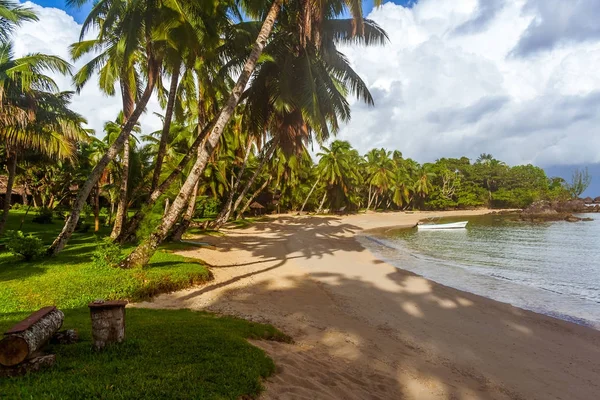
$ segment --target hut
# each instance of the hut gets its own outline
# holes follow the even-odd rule
[[[600,196],[599,196],[595,198],[594,201],[595,204],[600,204]]]
[[[249,206],[253,211],[254,216],[261,215],[264,213],[265,207],[259,203],[255,201]]]
[[[591,204],[595,201],[590,197],[587,197],[583,199],[584,203],[587,204]]]

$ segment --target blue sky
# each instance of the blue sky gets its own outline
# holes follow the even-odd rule
[[[91,9],[93,1],[91,0],[82,7],[80,8],[67,6],[66,1],[64,0],[35,0],[33,2],[44,7],[50,7],[62,9],[66,11],[70,15],[78,22],[81,23],[85,18]],[[363,0],[365,15],[371,11],[373,7],[373,0]],[[406,6],[410,6],[418,0],[393,0],[390,2]]]

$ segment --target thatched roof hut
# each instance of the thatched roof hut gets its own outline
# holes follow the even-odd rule
[[[265,207],[261,204],[256,201],[252,202],[249,207],[253,210],[254,215],[259,215],[263,213],[265,209]]]
[[[594,203],[599,204],[600,204],[600,196],[599,196],[594,199]]]
[[[591,204],[595,201],[590,197],[587,197],[583,199],[584,203],[587,204]]]

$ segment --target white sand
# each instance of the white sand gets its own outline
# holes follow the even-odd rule
[[[201,258],[214,267],[215,280],[204,286],[158,297],[154,302],[139,304],[143,307],[204,309],[270,323],[294,337],[294,345],[260,341],[252,342],[272,355],[279,372],[268,380],[265,399],[600,399],[600,332],[551,318],[440,285],[384,263],[363,247],[353,236],[360,230],[385,226],[412,224],[429,214],[386,213],[336,217],[282,217],[244,229],[229,229],[225,237],[204,237],[199,240],[216,245],[216,249],[204,249],[181,252],[187,256]],[[444,214],[479,214],[483,211]]]

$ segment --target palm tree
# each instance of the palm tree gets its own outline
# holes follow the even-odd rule
[[[320,157],[317,168],[319,177],[328,184],[328,189],[325,193],[319,207],[319,212],[325,201],[327,194],[329,194],[331,206],[339,205],[343,203],[347,205],[350,192],[360,179],[358,172],[357,164],[353,163],[355,150],[351,148],[350,142],[337,140],[332,142],[329,148],[322,146],[321,151],[318,155]]]
[[[417,172],[416,179],[413,185],[413,190],[415,194],[422,200],[428,196],[431,191],[433,187],[432,180],[436,175],[430,172],[429,172],[426,166],[422,166]]]
[[[31,54],[18,59],[14,58],[11,43],[0,44],[0,122],[0,137],[4,143],[7,156],[8,179],[2,218],[0,222],[0,233],[4,228],[10,207],[10,199],[15,178],[18,154],[27,148],[49,156],[60,158],[68,158],[73,156],[75,148],[73,143],[86,137],[88,133],[81,127],[85,120],[79,115],[68,108],[73,93],[67,92],[59,92],[57,85],[51,78],[43,73],[44,69],[57,73],[66,74],[70,73],[70,65],[58,57],[41,54]]]
[[[382,196],[389,191],[392,186],[395,177],[393,171],[395,166],[394,162],[390,157],[391,153],[382,148],[380,149],[373,149],[365,155],[366,163],[367,181],[369,184],[369,196],[367,210],[370,208],[372,202],[375,201],[375,208],[377,208],[379,196]],[[372,194],[372,188],[375,189]]]
[[[250,16],[265,16],[256,40],[227,101],[225,105],[221,110],[200,154],[199,154],[191,172],[165,217],[155,231],[132,252],[122,264],[123,267],[145,266],[158,246],[168,234],[186,205],[213,151],[225,129],[226,125],[233,115],[236,107],[240,100],[245,87],[257,64],[259,58],[268,41],[276,20],[282,7],[279,0],[274,0],[270,6],[269,11],[265,13],[263,8],[255,9],[256,2],[246,2],[246,13]],[[306,1],[302,2],[304,14],[303,16],[291,7],[292,16],[297,16],[296,21],[303,21],[302,26],[308,28],[314,15],[317,29],[311,30],[305,30],[301,31],[302,44],[307,44],[310,40],[317,49],[322,45],[322,38],[319,26],[322,21],[334,18],[344,10],[344,5],[348,4],[354,18],[354,23],[351,36],[356,37],[363,34],[362,1],[332,0],[327,2],[317,3]]]
[[[160,61],[155,51],[153,39],[153,29],[162,16],[161,10],[156,2],[124,2],[116,0],[102,0],[96,3],[82,26],[81,38],[92,26],[99,29],[97,40],[88,41],[73,50],[74,56],[85,53],[89,49],[97,50],[100,54],[84,67],[83,75],[90,74],[101,65],[113,65],[118,69],[108,68],[104,69],[107,82],[111,81],[110,75],[120,77],[122,94],[128,105],[124,109],[126,121],[119,135],[92,171],[88,179],[80,188],[72,207],[72,211],[63,228],[48,250],[48,255],[55,255],[63,249],[75,229],[82,209],[91,191],[101,177],[105,168],[117,155],[129,140],[129,135],[143,112],[154,90],[159,73]],[[135,96],[135,106],[129,116],[128,112],[131,95],[141,80],[134,66],[138,62],[142,64],[145,75],[145,86],[140,96]],[[83,4],[88,0],[73,0],[68,3],[79,5]],[[107,62],[110,56],[118,61],[113,64]],[[100,76],[102,82],[103,78],[102,72]]]
[[[22,22],[31,21],[37,21],[38,19],[34,12],[28,7],[24,7],[17,2],[9,0],[0,0],[0,44],[4,44],[8,42],[15,27],[20,26]]]

